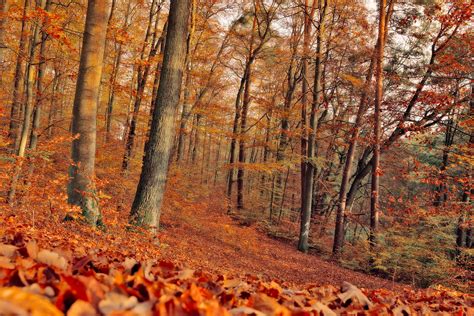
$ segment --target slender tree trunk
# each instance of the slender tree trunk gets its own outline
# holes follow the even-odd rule
[[[195,27],[195,23],[196,7],[195,1],[192,1],[191,16],[187,41],[186,50],[186,75],[184,91],[184,97],[181,116],[180,122],[180,126],[178,138],[176,161],[180,161],[183,156],[187,122],[189,118],[191,109],[190,100],[192,80],[191,72],[192,68],[192,56],[191,52],[193,44]]]
[[[300,172],[301,176],[300,180],[301,200],[301,213],[304,207],[305,185],[306,167],[305,158],[307,155],[307,132],[306,128],[307,124],[308,82],[308,66],[311,26],[313,14],[309,9],[309,1],[305,0],[303,15],[304,15],[303,46],[302,69],[302,87],[301,110],[301,141],[300,145],[301,147],[300,151],[301,155]]]
[[[195,165],[198,155],[201,137],[200,132],[201,121],[202,115],[200,114],[196,114],[195,124],[194,133],[194,139],[192,149],[191,162]]]
[[[187,66],[186,77],[184,91],[184,97],[182,110],[180,124],[179,134],[178,139],[177,152],[176,161],[180,161],[182,157],[184,149],[185,138],[186,132],[186,124],[190,114],[190,101],[191,79],[191,64],[188,59]]]
[[[49,139],[53,134],[57,110],[57,97],[59,86],[59,79],[60,75],[58,71],[54,69],[54,75],[52,83],[52,91],[51,95],[49,111],[48,116],[48,118],[47,135]]]
[[[241,111],[241,98],[246,83],[247,73],[246,69],[243,76],[241,79],[239,89],[236,97],[235,106],[235,113],[234,117],[232,134],[231,139],[229,154],[229,169],[227,179],[227,187],[226,194],[229,201],[231,201],[234,181],[234,169],[236,150],[237,139],[237,135],[239,132],[239,126]],[[229,213],[231,209],[231,205],[229,202],[228,209]]]
[[[72,152],[71,156],[73,163],[69,168],[68,203],[80,206],[88,223],[94,226],[101,224],[101,219],[94,181],[95,171],[96,138],[98,97],[102,72],[106,37],[107,22],[110,0],[88,0],[86,23],[84,33],[80,63],[73,108],[72,134],[76,136],[72,143]]]
[[[237,173],[237,209],[241,211],[244,207],[244,169],[243,165],[246,160],[246,139],[247,119],[248,111],[250,103],[250,96],[251,74],[251,65],[249,65],[247,74],[247,78],[245,86],[244,93],[241,118],[240,122],[239,145],[239,156],[238,154],[239,167]]]
[[[140,110],[141,103],[143,98],[146,85],[151,65],[152,58],[156,55],[159,45],[156,43],[159,17],[159,12],[155,12],[155,8],[156,0],[153,0],[150,11],[147,29],[146,31],[145,38],[141,53],[141,59],[145,60],[145,52],[148,42],[150,36],[152,36],[150,52],[149,52],[146,65],[143,67],[139,64],[137,72],[137,88],[129,130],[126,142],[124,156],[122,162],[122,171],[125,172],[128,170],[135,141],[137,125],[138,125],[138,117]],[[151,34],[153,25],[153,19],[156,14],[156,20],[154,26],[153,34]]]
[[[240,121],[239,136],[239,153],[238,157],[239,163],[239,167],[237,173],[237,209],[241,211],[244,207],[244,169],[243,164],[245,163],[246,155],[245,151],[246,141],[245,137],[247,126],[247,119],[248,111],[251,99],[250,94],[252,65],[255,59],[253,48],[254,42],[254,35],[257,25],[257,15],[258,7],[256,4],[255,9],[255,15],[253,19],[253,23],[251,32],[250,43],[245,75],[245,85],[243,94],[243,98]]]
[[[42,36],[39,53],[39,62],[37,78],[37,83],[36,104],[34,112],[33,123],[30,144],[30,149],[35,150],[37,146],[40,125],[41,123],[42,105],[44,98],[44,78],[46,70],[46,64],[45,51],[48,34],[43,31]],[[49,12],[51,5],[51,0],[42,0],[41,6],[45,12]]]
[[[157,98],[158,101],[154,110],[149,146],[147,146],[140,178],[130,214],[130,222],[135,225],[144,226],[154,231],[158,229],[169,161],[175,134],[175,126],[176,109],[179,104],[182,77],[185,66],[186,40],[190,10],[190,2],[186,0],[177,0],[171,2],[163,64]]]
[[[24,109],[24,115],[22,127],[21,129],[19,145],[17,155],[24,158],[28,137],[30,133],[31,122],[33,109],[34,86],[36,74],[35,72],[36,68],[35,63],[35,49],[38,41],[39,31],[39,26],[35,26],[33,34],[31,40],[29,56],[26,72],[26,97]]]
[[[351,137],[342,175],[341,185],[339,193],[338,208],[337,207],[335,230],[333,248],[333,254],[337,257],[342,249],[344,237],[344,220],[347,202],[347,193],[351,172],[353,162],[357,146],[357,144],[363,117],[367,109],[367,97],[373,75],[373,71],[375,63],[375,54],[377,47],[375,49],[371,59],[368,72],[366,76],[365,82],[360,100],[358,111],[356,115],[356,120],[352,132]]]
[[[9,8],[9,4],[7,0],[0,0],[0,85],[4,85],[3,78],[4,64],[5,60],[4,56],[4,52],[7,47],[4,36],[5,34],[5,26],[7,21],[6,12],[7,14]]]
[[[119,71],[121,65],[121,61],[123,53],[123,45],[121,41],[118,45],[117,52],[114,61],[111,75],[110,80],[110,88],[108,100],[106,109],[105,122],[106,128],[105,141],[106,143],[110,141],[110,136],[112,124],[113,114],[113,109],[115,101],[115,88]],[[131,4],[132,0],[128,0],[127,9],[125,14],[125,18],[122,27],[124,29],[128,28],[130,14]],[[109,17],[109,22],[111,20]],[[112,16],[112,12],[110,16]]]
[[[316,52],[315,71],[312,106],[310,116],[309,126],[311,130],[309,134],[308,143],[308,157],[305,166],[303,197],[299,238],[298,249],[303,252],[307,252],[309,247],[308,241],[309,239],[311,216],[313,188],[314,184],[314,175],[315,171],[314,160],[316,152],[317,116],[321,97],[323,93],[321,84],[322,68],[322,50],[325,25],[325,13],[327,6],[326,1],[320,0],[319,3],[320,16],[319,23],[319,28],[317,34],[317,43]]]
[[[385,17],[386,13],[386,0],[380,0],[379,5],[379,29],[378,48],[376,62],[376,70],[375,74],[376,80],[376,86],[374,108],[374,145],[372,171],[370,211],[370,232],[369,239],[372,250],[377,244],[377,238],[379,222],[379,214],[380,210],[379,201],[380,157],[381,129],[381,107],[383,96],[383,64],[385,40],[385,33],[386,21]]]
[[[215,168],[214,177],[213,186],[216,186],[219,173],[219,165],[221,153],[221,147],[222,139],[220,135],[219,138],[218,143],[217,145],[215,161],[214,168]]]
[[[19,133],[20,129],[21,120],[20,115],[21,111],[22,93],[24,69],[24,61],[26,53],[27,32],[26,27],[26,17],[28,6],[29,1],[25,0],[24,3],[23,14],[22,19],[19,45],[17,57],[15,70],[13,91],[9,130],[9,138],[14,141],[14,149],[17,150],[18,148],[20,137]]]

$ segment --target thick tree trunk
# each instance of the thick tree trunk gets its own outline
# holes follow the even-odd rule
[[[80,206],[88,223],[94,226],[102,223],[94,184],[95,168],[96,140],[96,126],[98,100],[103,64],[106,37],[107,19],[109,12],[109,1],[100,0],[89,0],[88,4],[80,63],[73,108],[72,129],[72,134],[77,135],[72,144],[72,152],[71,156],[73,163],[69,168],[68,203]]]
[[[181,84],[185,64],[187,28],[190,11],[190,0],[177,0],[171,2],[163,64],[157,98],[157,102],[154,112],[149,144],[146,149],[142,170],[135,197],[130,214],[130,222],[135,225],[144,226],[154,231],[158,229],[170,155],[174,141],[176,109],[179,103]]]

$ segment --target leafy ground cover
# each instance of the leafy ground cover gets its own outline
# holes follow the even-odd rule
[[[474,297],[469,295],[447,290],[433,290],[418,291],[407,289],[398,293],[383,289],[361,289],[347,282],[343,283],[342,287],[330,285],[323,286],[309,285],[296,288],[273,281],[268,282],[254,276],[239,277],[208,273],[202,270],[183,269],[169,261],[159,260],[148,260],[141,263],[130,257],[120,258],[110,253],[91,253],[83,257],[68,258],[61,253],[40,248],[35,240],[27,241],[22,234],[16,234],[9,242],[0,245],[0,310],[7,315],[95,315],[99,313],[103,315],[300,315],[355,315],[359,314],[386,315],[438,314],[443,315],[473,315]]]
[[[386,315],[472,315],[474,311],[474,296],[442,288],[420,290],[345,269],[312,255],[300,254],[290,245],[270,238],[253,227],[239,225],[221,212],[212,211],[216,206],[208,202],[165,213],[164,229],[156,239],[143,232],[132,231],[110,224],[108,231],[92,230],[78,221],[59,223],[46,214],[36,214],[34,220],[24,212],[11,213],[5,212],[0,217],[2,223],[0,247],[0,310],[7,315],[194,315]]]

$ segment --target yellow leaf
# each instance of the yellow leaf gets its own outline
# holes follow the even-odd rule
[[[45,298],[34,294],[32,294],[15,287],[9,287],[5,288],[0,288],[0,306],[7,307],[10,314],[19,315],[41,316],[45,315],[54,316],[59,316],[63,315],[58,309]]]

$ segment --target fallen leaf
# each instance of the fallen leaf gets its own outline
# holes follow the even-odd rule
[[[82,300],[77,300],[70,308],[67,313],[67,316],[94,316],[97,314],[95,308],[89,303]]]
[[[60,269],[65,270],[67,267],[67,262],[65,258],[54,252],[47,250],[44,249],[40,251],[39,252],[37,256],[37,260],[42,263],[49,265],[51,265]]]
[[[10,258],[14,256],[16,251],[19,248],[17,247],[12,245],[4,244],[0,243],[0,255],[3,256]]]
[[[373,307],[373,303],[361,292],[362,291],[352,284],[348,282],[344,282],[342,288],[342,293],[338,294],[338,297],[342,300],[343,304],[347,304],[352,302],[357,301],[363,306],[367,308]]]
[[[59,316],[63,315],[58,309],[45,298],[28,292],[16,287],[8,287],[4,288],[0,288],[0,306],[18,309],[19,312],[23,310],[28,313],[25,315],[38,316],[42,316],[46,315],[51,316]],[[4,311],[2,308],[2,312]]]

